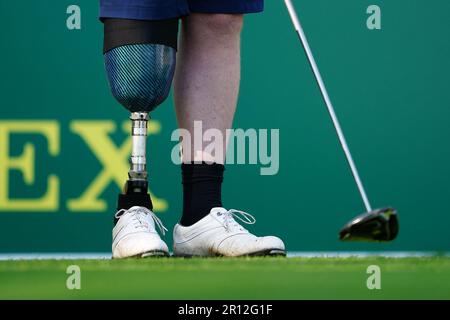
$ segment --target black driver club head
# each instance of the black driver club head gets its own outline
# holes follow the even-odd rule
[[[345,225],[339,232],[339,239],[343,241],[359,241],[378,242],[391,241],[395,239],[399,230],[399,226],[397,212],[394,208],[382,208],[365,213],[356,217]]]

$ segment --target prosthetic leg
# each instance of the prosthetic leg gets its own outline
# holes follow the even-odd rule
[[[130,161],[130,169],[128,173],[128,179],[124,187],[123,194],[119,194],[119,204],[127,201],[123,198],[127,198],[123,196],[127,194],[130,198],[134,195],[140,195],[144,196],[148,195],[148,183],[147,179],[146,156],[147,123],[149,118],[148,112],[132,112],[130,118],[132,122],[132,128],[131,132],[132,136],[132,149]],[[152,210],[152,205],[150,197],[148,197],[149,203],[149,209]]]
[[[140,206],[152,210],[153,206],[148,191],[146,151],[147,125],[150,113],[168,97],[175,68],[176,51],[178,27],[178,19],[151,21],[130,20],[122,19],[104,19],[104,57],[108,80],[112,94],[121,105],[131,112],[132,140],[132,149],[128,177],[122,193],[118,196],[118,210],[126,210],[134,206]]]

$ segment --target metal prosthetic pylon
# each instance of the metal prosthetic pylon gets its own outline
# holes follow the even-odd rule
[[[130,160],[130,169],[128,173],[128,178],[124,188],[124,194],[147,194],[148,190],[146,154],[147,126],[149,118],[148,112],[131,112],[130,119],[132,123],[131,133],[132,137],[132,148]]]

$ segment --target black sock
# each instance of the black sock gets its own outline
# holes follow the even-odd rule
[[[222,207],[221,194],[221,186],[223,179],[224,165],[213,163],[214,164],[200,163],[181,164],[182,173],[183,195],[183,212],[180,224],[184,226],[189,226],[194,224],[209,214],[211,209],[214,207]]]
[[[153,208],[151,200],[149,194],[141,194],[138,193],[134,194],[119,194],[118,197],[117,210],[124,209],[126,210],[134,206],[140,206],[148,208],[150,211]],[[114,216],[114,225],[116,224],[120,217],[118,217]]]

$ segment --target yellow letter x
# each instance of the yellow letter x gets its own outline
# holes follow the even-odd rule
[[[125,140],[121,146],[117,147],[110,139],[109,135],[117,130],[114,121],[73,121],[70,126],[72,131],[80,135],[103,166],[102,170],[79,198],[68,200],[67,206],[72,211],[105,211],[107,208],[106,202],[99,197],[112,180],[117,186],[122,187],[124,183],[124,177],[129,168],[128,158],[131,152],[131,136]],[[155,211],[162,211],[166,210],[168,206],[165,200],[156,198],[150,191]],[[160,129],[160,124],[152,120],[148,122],[149,134],[156,134]],[[130,133],[129,121],[123,123],[124,132]]]

